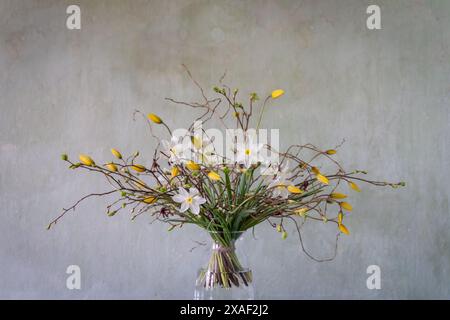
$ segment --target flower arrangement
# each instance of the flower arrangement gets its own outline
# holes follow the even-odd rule
[[[263,131],[259,128],[267,105],[284,94],[283,89],[274,90],[261,101],[255,92],[248,96],[246,105],[240,101],[237,89],[233,90],[220,81],[221,86],[213,87],[216,97],[208,98],[204,90],[186,69],[188,75],[200,90],[203,101],[192,103],[167,98],[169,102],[203,111],[182,133],[174,133],[165,121],[152,112],[146,116],[141,111],[135,111],[148,121],[151,134],[158,142],[152,161],[148,165],[140,160],[139,151],[125,158],[117,149],[110,149],[114,160],[100,165],[87,155],[79,155],[79,161],[71,161],[65,153],[61,159],[66,161],[71,169],[82,169],[103,175],[112,187],[111,191],[90,194],[80,199],[72,206],[66,209],[48,225],[49,230],[67,213],[75,209],[78,204],[89,197],[115,195],[114,201],[107,206],[107,215],[111,217],[126,210],[131,212],[133,220],[144,213],[169,224],[169,232],[186,224],[193,224],[207,231],[220,249],[214,251],[208,264],[207,272],[201,275],[200,282],[207,288],[247,285],[252,281],[251,273],[235,273],[243,269],[233,249],[234,242],[241,233],[267,221],[284,239],[288,236],[285,226],[288,221],[296,226],[303,251],[312,259],[319,261],[305,250],[300,233],[301,224],[307,220],[336,223],[337,236],[350,233],[344,222],[352,207],[347,200],[346,187],[352,192],[360,192],[360,183],[397,188],[406,184],[374,181],[365,178],[367,172],[358,170],[347,172],[334,157],[339,146],[333,149],[321,149],[311,144],[292,145],[284,152],[280,152],[271,144],[258,142],[257,134]],[[218,139],[212,138],[202,126],[212,118],[228,129],[227,121],[235,123],[235,131],[227,136],[228,143],[225,150],[217,146]],[[160,126],[170,137],[163,141],[153,132]],[[259,111],[258,123],[253,123],[254,111]]]

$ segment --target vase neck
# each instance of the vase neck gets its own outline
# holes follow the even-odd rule
[[[217,242],[213,242],[212,249],[214,251],[226,252],[227,251],[234,251],[235,249],[235,240],[233,240],[229,245],[225,245],[221,243]]]

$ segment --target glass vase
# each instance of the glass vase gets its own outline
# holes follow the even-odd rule
[[[220,300],[224,299],[243,300],[254,300],[254,292],[252,272],[247,263],[247,256],[245,252],[245,236],[244,232],[219,233],[211,232],[212,244],[206,252],[205,265],[199,270],[196,282],[194,297],[195,300]]]

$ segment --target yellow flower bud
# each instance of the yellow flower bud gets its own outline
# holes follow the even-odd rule
[[[343,233],[347,235],[348,235],[350,234],[348,230],[343,224],[339,224],[339,230]]]
[[[320,170],[316,167],[312,167],[311,170],[315,175],[319,175],[320,174]]]
[[[155,202],[156,200],[156,198],[154,197],[147,197],[143,199],[143,203],[144,202],[148,204],[151,204]]]
[[[113,148],[112,147],[111,152],[113,155],[114,156],[119,159],[122,159],[122,157],[121,153],[117,150]]]
[[[174,166],[173,168],[172,166],[171,173],[171,177],[174,178],[179,175],[179,171],[178,167]]]
[[[274,100],[275,99],[283,95],[284,94],[284,90],[280,89],[278,89],[273,91],[272,90],[271,96]]]
[[[80,162],[85,165],[87,166],[91,166],[95,165],[95,164],[91,157],[90,157],[86,155],[82,154],[80,155],[79,156]]]
[[[341,224],[343,220],[343,213],[341,210],[338,214],[338,223]]]
[[[276,227],[277,232],[282,232],[282,227],[279,223]]]
[[[188,169],[193,171],[200,170],[200,166],[194,162],[192,161],[188,161],[186,164],[186,166]]]
[[[336,199],[343,199],[347,198],[347,195],[346,195],[342,193],[331,193],[330,196],[331,198]]]
[[[221,178],[219,174],[213,171],[210,171],[208,174],[208,176],[211,180],[216,181],[220,180]]]
[[[287,188],[289,192],[293,193],[294,194],[300,194],[304,192],[299,188],[295,186],[291,185],[290,184]]]
[[[361,191],[359,187],[356,183],[349,181],[348,183],[351,189],[355,190],[355,191],[359,192]]]
[[[282,234],[282,239],[285,240],[286,239],[288,235],[286,231],[283,231]]]
[[[137,164],[133,165],[132,164],[131,168],[136,171],[139,172],[143,172],[147,169],[142,165]]]
[[[116,165],[112,163],[108,163],[110,164],[106,164],[106,166],[109,170],[113,172],[117,172],[118,170]]]
[[[331,155],[333,155],[337,153],[337,151],[333,149],[330,149],[326,151],[326,154]]]
[[[352,206],[347,202],[341,202],[340,205],[341,208],[346,210],[348,211],[352,211]]]
[[[317,176],[316,174],[316,179],[324,184],[328,185],[329,183],[329,182],[328,178],[322,175],[323,174],[318,174]]]
[[[296,209],[295,212],[298,215],[302,217],[304,217],[306,213],[308,210],[308,208],[298,208],[300,209]]]
[[[161,124],[163,122],[161,118],[156,115],[152,113],[149,113],[148,116],[149,120],[150,120],[155,123],[157,124]]]

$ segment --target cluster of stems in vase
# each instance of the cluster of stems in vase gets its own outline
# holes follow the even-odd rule
[[[361,183],[396,188],[405,184],[376,181],[365,178],[367,173],[360,170],[347,172],[335,158],[339,146],[331,149],[322,149],[310,144],[293,145],[283,152],[276,150],[269,144],[259,143],[250,132],[257,134],[267,106],[284,94],[282,89],[274,90],[261,101],[256,93],[247,94],[244,101],[240,100],[239,90],[230,88],[220,80],[220,85],[212,89],[213,98],[207,97],[206,92],[192,77],[187,69],[188,75],[199,89],[202,98],[200,102],[187,102],[166,98],[170,102],[200,111],[199,116],[193,120],[183,134],[177,136],[163,119],[152,113],[146,115],[139,111],[135,114],[144,116],[149,125],[151,136],[156,139],[157,145],[150,161],[145,161],[137,152],[125,158],[117,149],[110,149],[114,159],[102,164],[98,163],[90,156],[85,154],[79,155],[79,161],[73,161],[64,153],[61,158],[68,163],[70,169],[85,170],[103,175],[112,189],[105,192],[88,194],[66,209],[48,225],[49,229],[67,213],[75,209],[80,202],[90,197],[113,196],[113,200],[106,208],[107,216],[113,216],[129,210],[132,219],[147,213],[156,220],[168,223],[170,231],[188,224],[194,224],[208,231],[216,242],[228,247],[232,246],[234,234],[250,229],[263,222],[268,222],[284,239],[288,236],[285,222],[293,222],[303,250],[311,258],[320,261],[305,251],[300,233],[302,224],[307,220],[336,223],[337,238],[340,233],[350,234],[343,221],[352,208],[347,199],[347,189],[353,192],[359,192]],[[215,279],[214,283],[224,286],[235,284],[238,280],[225,275],[240,267],[234,251],[218,251],[210,262],[210,267],[224,274],[226,278]],[[233,136],[226,152],[217,149],[215,141],[203,130],[198,128],[199,121],[203,125],[213,119],[227,130],[231,125],[240,130],[241,136]],[[154,133],[158,127],[166,135],[165,139]],[[243,282],[251,281],[251,276],[244,276]],[[258,114],[257,121],[253,122],[254,113]]]

